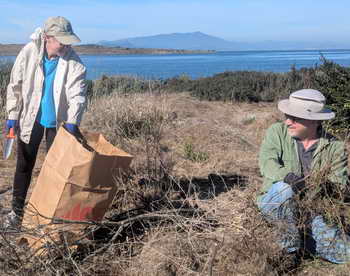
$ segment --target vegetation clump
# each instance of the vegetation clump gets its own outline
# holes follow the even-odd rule
[[[196,162],[203,162],[207,161],[209,157],[208,153],[201,151],[196,151],[192,142],[186,142],[184,145],[184,152],[185,158],[191,161]]]
[[[161,80],[147,80],[139,77],[133,76],[124,75],[110,76],[103,75],[100,79],[93,81],[87,80],[88,88],[87,92],[89,98],[94,97],[94,96],[99,97],[103,95],[107,95],[115,93],[121,94],[125,94],[142,93],[159,90],[163,87]]]

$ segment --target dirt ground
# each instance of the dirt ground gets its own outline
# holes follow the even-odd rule
[[[241,236],[248,237],[258,220],[253,210],[253,199],[262,182],[258,166],[258,157],[259,147],[267,127],[281,118],[281,114],[277,111],[275,103],[229,103],[200,101],[185,93],[180,94],[152,95],[140,95],[131,101],[135,103],[142,102],[146,107],[155,106],[162,109],[167,118],[167,122],[162,129],[163,134],[160,142],[164,152],[164,160],[171,165],[171,172],[174,177],[191,179],[208,177],[209,174],[226,175],[234,174],[248,179],[246,189],[233,188],[210,199],[204,199],[194,196],[190,199],[202,209],[213,215],[224,226],[214,231],[210,239],[218,241],[226,235],[226,245],[210,253],[213,259],[206,268],[213,275],[244,275],[235,268],[241,267],[242,271],[246,271],[245,275],[261,275],[263,270],[268,275],[275,275],[260,259],[269,252],[262,252],[259,244],[267,233],[261,232],[260,236],[247,238],[252,244],[248,247],[256,252],[241,261],[241,266],[233,267],[230,259],[225,263],[223,256],[232,254],[232,248],[238,249],[237,241],[246,242]],[[140,263],[140,255],[130,259],[134,262],[124,274],[129,275],[201,275],[190,270],[185,263],[178,265],[184,269],[178,269],[175,274],[167,273],[161,273],[161,264],[168,267],[168,263],[163,263],[169,254],[168,247],[173,247],[171,240],[174,236],[160,235],[159,233],[148,237],[141,255],[143,261]],[[110,124],[105,113],[114,106],[126,106],[131,100],[116,97],[112,102],[110,98],[103,103],[103,100],[89,107],[82,124],[81,128],[100,132],[108,138],[113,140],[110,130]],[[11,185],[15,168],[15,151],[8,161],[0,160],[0,191],[2,191],[0,205],[2,211],[9,209],[11,197]],[[349,266],[345,265],[339,266],[317,260],[305,264],[296,275],[347,275]],[[133,167],[141,168],[145,159],[138,147],[130,147],[126,149],[135,156]],[[32,183],[34,185],[45,156],[45,150],[41,147],[35,168]],[[187,239],[178,237],[179,245]],[[172,265],[176,264],[176,257],[169,261]],[[203,249],[198,245],[198,252]],[[193,153],[196,158],[191,158]],[[263,231],[269,231],[265,227]]]

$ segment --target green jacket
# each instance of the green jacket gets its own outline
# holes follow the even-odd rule
[[[283,123],[275,123],[268,129],[265,137],[262,143],[259,156],[259,162],[260,170],[264,180],[260,195],[262,195],[269,190],[273,183],[282,181],[289,171],[301,176],[301,164],[299,160],[296,141],[287,133],[287,126]],[[330,172],[328,175],[328,180],[336,184],[341,185],[340,189],[346,188],[348,177],[347,154],[345,148],[345,144],[329,134],[324,134],[320,139],[316,150],[315,151],[311,167],[311,171],[320,170],[324,170],[330,167]]]

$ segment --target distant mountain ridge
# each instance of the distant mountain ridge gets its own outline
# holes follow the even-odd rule
[[[199,50],[211,50],[232,49],[232,42],[227,41],[223,39],[208,35],[201,32],[195,32],[191,33],[182,33],[162,34],[151,36],[140,37],[130,38],[113,41],[101,41],[100,44],[106,46],[116,46],[134,48],[155,48],[176,49]]]
[[[150,36],[138,37],[129,38],[111,41],[100,41],[99,44],[104,46],[111,47],[142,48],[151,48],[174,49],[197,50],[235,51],[234,50],[240,51],[243,50],[291,50],[324,49],[346,49],[350,48],[350,45],[346,43],[336,43],[327,41],[321,42],[291,41],[272,41],[250,42],[246,42],[230,41],[203,33],[198,31],[199,32],[162,34]]]

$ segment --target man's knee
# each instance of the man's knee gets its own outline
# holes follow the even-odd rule
[[[289,184],[288,184],[281,181],[273,184],[269,190],[257,201],[262,204],[273,203],[279,203],[281,204],[290,199],[294,194]]]

